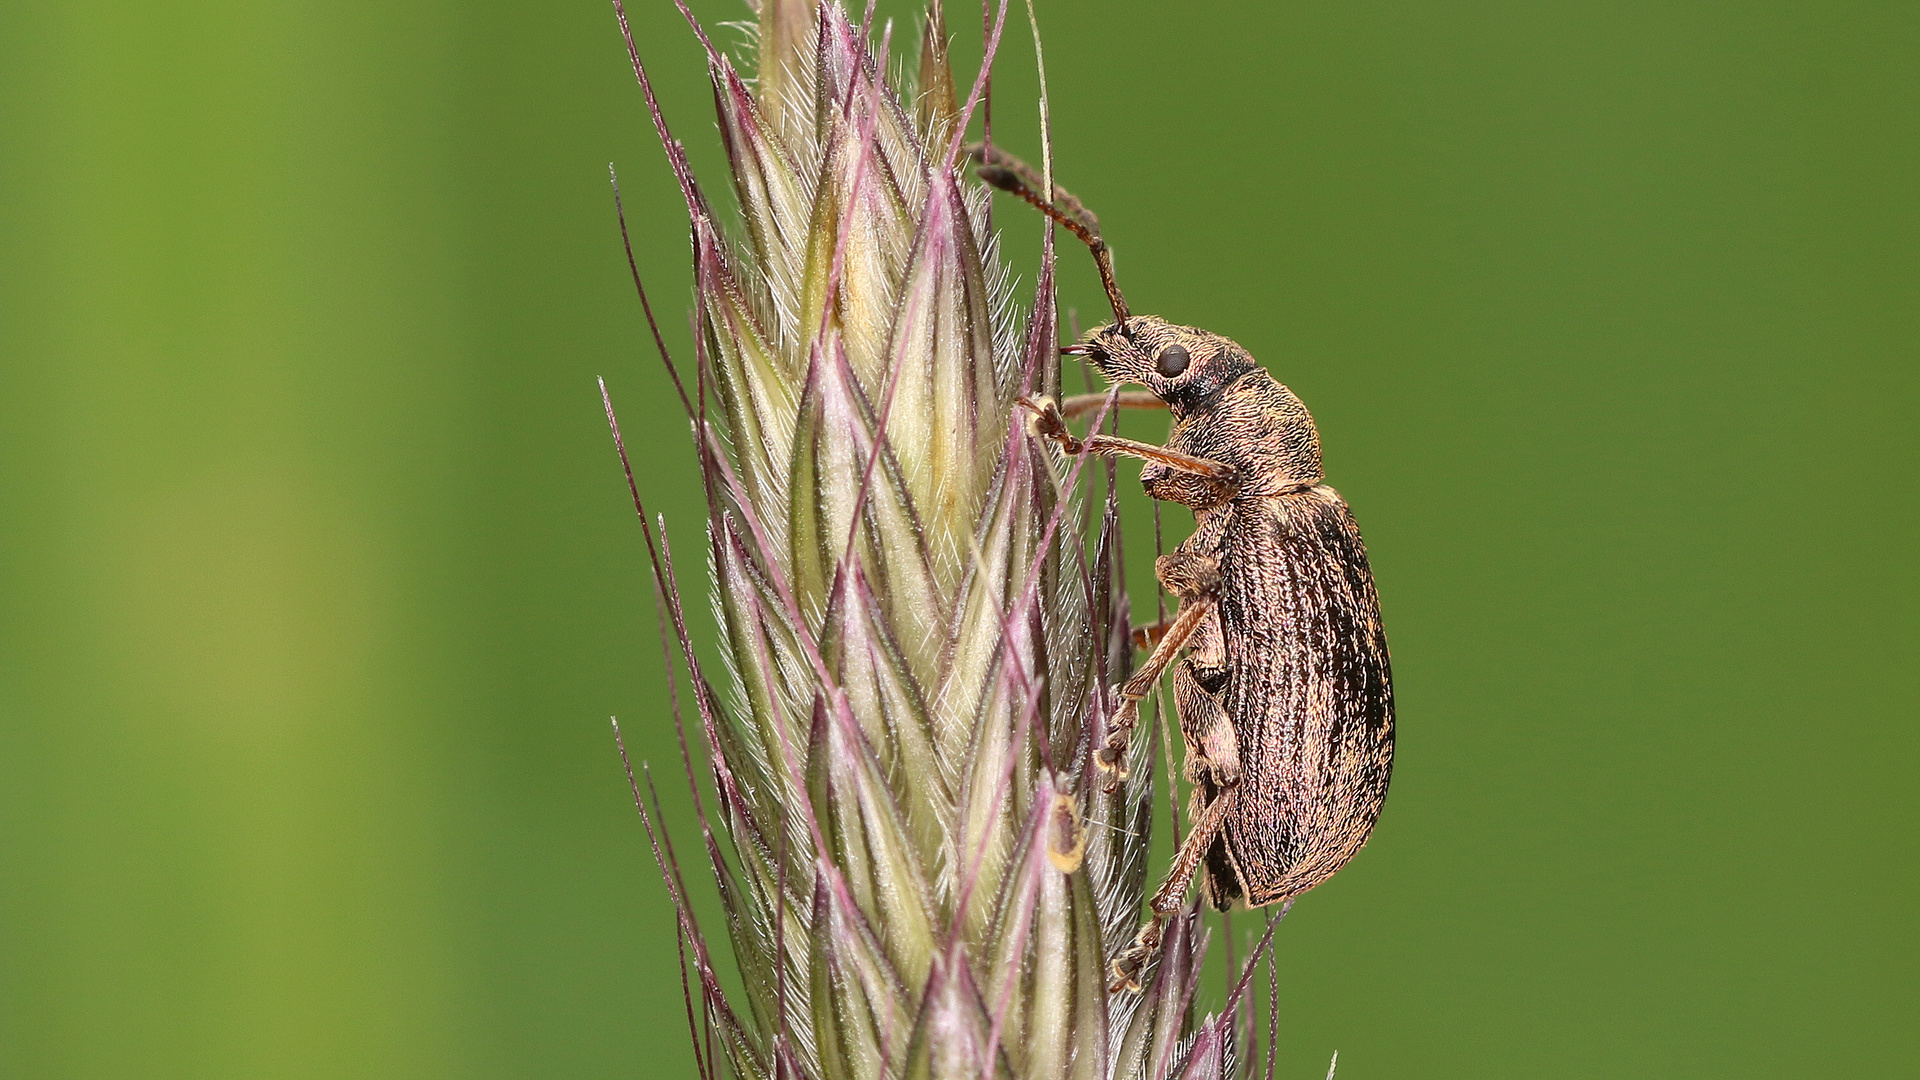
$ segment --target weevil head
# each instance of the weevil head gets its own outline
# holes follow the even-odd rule
[[[1239,472],[1239,490],[1244,494],[1274,494],[1317,484],[1322,478],[1318,434],[1310,413],[1295,395],[1261,368],[1247,351],[1229,339],[1201,329],[1171,324],[1157,316],[1135,316],[1095,331],[1085,342],[1066,351],[1086,356],[1113,382],[1142,384],[1168,404],[1176,422],[1168,445],[1183,452],[1233,465]],[[1142,474],[1150,489],[1172,473],[1164,465],[1148,465]]]
[[[1134,316],[1095,331],[1087,341],[1066,351],[1084,355],[1113,382],[1140,384],[1167,402],[1177,417],[1209,409],[1228,385],[1258,366],[1248,352],[1227,338],[1197,328],[1174,325],[1155,315]]]

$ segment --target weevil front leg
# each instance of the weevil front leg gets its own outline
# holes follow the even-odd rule
[[[1101,434],[1094,434],[1083,440],[1073,436],[1059,404],[1049,398],[1020,398],[1019,403],[1033,413],[1032,432],[1055,442],[1067,453],[1133,457],[1177,471],[1191,474],[1203,481],[1197,501],[1177,500],[1197,508],[1214,505],[1231,498],[1238,485],[1237,469],[1225,463],[1190,455],[1152,444]]]
[[[1164,409],[1168,407],[1165,401],[1150,391],[1123,391],[1118,394],[1096,393],[1074,395],[1063,398],[1058,404],[1058,409],[1064,419],[1076,419],[1097,413],[1111,402],[1112,409]]]
[[[1202,631],[1207,619],[1215,613],[1220,576],[1218,561],[1211,556],[1177,551],[1156,560],[1155,572],[1162,585],[1182,601],[1177,617],[1166,627],[1149,658],[1117,691],[1119,702],[1106,742],[1096,754],[1096,765],[1113,775],[1107,790],[1112,791],[1128,776],[1125,757],[1133,728],[1137,725],[1139,704],[1178,654]]]
[[[1149,901],[1150,915],[1131,946],[1110,964],[1110,992],[1139,990],[1139,975],[1147,960],[1159,950],[1165,927],[1180,908],[1194,876],[1214,845],[1219,842],[1225,825],[1240,798],[1242,773],[1236,733],[1219,699],[1200,684],[1192,657],[1182,662],[1174,675],[1175,697],[1188,750],[1187,776],[1194,785],[1195,810],[1193,828],[1185,839],[1165,882]]]

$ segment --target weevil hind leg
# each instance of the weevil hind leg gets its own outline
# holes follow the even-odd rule
[[[1168,878],[1150,901],[1151,914],[1139,932],[1133,944],[1110,963],[1110,992],[1140,990],[1139,975],[1146,962],[1158,951],[1165,927],[1178,910],[1196,872],[1210,849],[1218,839],[1225,821],[1239,798],[1238,785],[1222,791],[1201,813],[1180,849]]]
[[[1176,669],[1174,683],[1183,736],[1188,746],[1187,774],[1195,786],[1193,827],[1181,847],[1168,876],[1149,902],[1151,914],[1132,945],[1110,964],[1110,991],[1139,990],[1139,972],[1159,948],[1166,924],[1179,909],[1197,871],[1207,866],[1209,898],[1219,898],[1216,859],[1227,860],[1223,841],[1225,825],[1240,797],[1242,775],[1236,733],[1217,697],[1201,684],[1196,663],[1189,658]],[[1233,895],[1239,895],[1239,876],[1227,861]]]

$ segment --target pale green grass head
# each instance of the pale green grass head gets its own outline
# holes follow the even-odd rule
[[[763,0],[741,66],[697,32],[707,54],[738,217],[714,210],[647,93],[690,211],[697,301],[694,373],[675,373],[701,453],[709,501],[708,552],[730,689],[710,687],[682,630],[711,782],[700,825],[745,993],[726,996],[665,847],[686,946],[704,1071],[753,1078],[1232,1076],[1241,1009],[1196,1025],[1192,1007],[1203,940],[1197,913],[1179,921],[1141,993],[1108,994],[1105,962],[1133,937],[1146,879],[1154,748],[1143,725],[1130,782],[1108,795],[1090,757],[1107,724],[1106,687],[1124,676],[1131,652],[1116,516],[1110,496],[1087,538],[1074,492],[1081,469],[1029,437],[1015,418],[1017,397],[1060,392],[1051,239],[1036,261],[1033,297],[1023,315],[989,218],[989,191],[968,174],[960,146],[986,82],[955,78],[938,9],[924,19],[916,64],[891,66],[892,28],[859,25],[840,6]],[[668,566],[660,578],[676,617],[679,601]],[[1003,5],[986,46],[990,62],[1006,17]]]

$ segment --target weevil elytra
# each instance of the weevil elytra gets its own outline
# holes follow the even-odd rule
[[[1358,526],[1343,499],[1324,483],[1317,429],[1306,407],[1236,343],[1214,333],[1128,312],[1095,218],[1070,196],[1045,197],[1031,167],[992,148],[975,148],[982,179],[1035,205],[1086,243],[1095,256],[1116,320],[1062,352],[1087,357],[1112,383],[1147,387],[1124,396],[1123,405],[1169,407],[1174,423],[1165,447],[1099,434],[1076,438],[1065,420],[1098,408],[1107,395],[1023,402],[1033,413],[1033,430],[1071,454],[1125,455],[1145,460],[1141,481],[1150,496],[1192,508],[1194,533],[1156,563],[1156,577],[1180,602],[1176,618],[1142,636],[1153,652],[1117,693],[1115,720],[1096,761],[1118,781],[1141,701],[1169,667],[1192,793],[1192,826],[1137,938],[1111,965],[1112,989],[1133,988],[1197,871],[1204,870],[1207,896],[1221,910],[1240,900],[1254,908],[1288,900],[1327,880],[1361,848],[1376,822],[1388,787],[1393,747],[1393,704],[1389,660],[1375,589]]]

